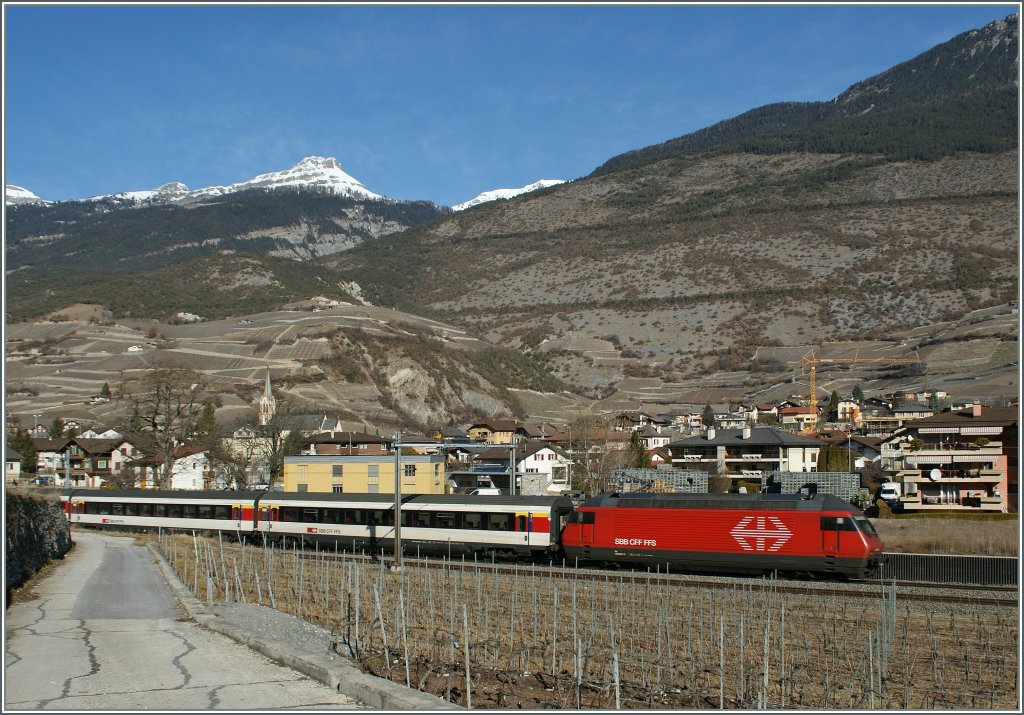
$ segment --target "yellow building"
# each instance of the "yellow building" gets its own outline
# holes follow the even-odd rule
[[[284,492],[347,493],[394,493],[395,479],[395,454],[375,455],[301,455],[284,457]],[[402,454],[401,459],[401,494],[445,494],[445,459],[443,455]]]

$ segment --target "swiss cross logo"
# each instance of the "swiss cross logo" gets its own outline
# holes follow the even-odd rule
[[[748,516],[741,519],[730,532],[730,533],[744,551],[765,551],[772,552],[777,551],[792,537],[792,532],[775,516]]]
[[[108,519],[107,518],[103,518],[101,522],[102,523],[108,523]]]
[[[316,534],[317,532],[317,528],[315,527],[307,527],[307,533]]]

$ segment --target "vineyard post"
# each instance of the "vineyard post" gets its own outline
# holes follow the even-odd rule
[[[409,655],[407,625],[407,614],[405,609],[403,589],[399,589],[399,605],[402,616],[401,622],[404,654],[406,677],[406,683],[407,687],[411,687],[411,681]]]
[[[724,709],[724,670],[725,666],[724,653],[724,614],[720,618],[719,658],[720,664],[720,686],[719,709]]]
[[[463,625],[465,664],[466,692],[467,704],[467,709],[472,709],[471,690],[470,656],[469,641],[468,616],[468,608],[467,604],[463,603]]]

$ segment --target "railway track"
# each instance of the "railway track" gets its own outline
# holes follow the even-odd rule
[[[855,598],[878,598],[895,584],[898,598],[902,600],[1002,607],[1018,607],[1020,602],[1018,587],[1014,586],[883,579],[850,582],[815,579],[804,581],[786,577],[758,576],[733,576],[655,571],[642,567],[575,567],[567,563],[529,564],[490,560],[449,559],[406,554],[401,561],[406,568],[438,568],[456,571],[480,571],[511,576],[563,579],[573,578],[579,581],[625,580],[635,583],[647,582],[680,588],[735,589],[801,595],[844,596]],[[377,557],[345,551],[344,558],[356,558],[379,562],[387,569],[393,568],[392,555],[386,554]],[[307,549],[298,553],[307,558],[333,558],[342,555],[328,550],[311,551]]]

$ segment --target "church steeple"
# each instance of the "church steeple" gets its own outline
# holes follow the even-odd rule
[[[269,366],[267,369],[264,394],[260,399],[258,405],[258,423],[262,426],[267,425],[276,412],[276,400],[273,396]]]

